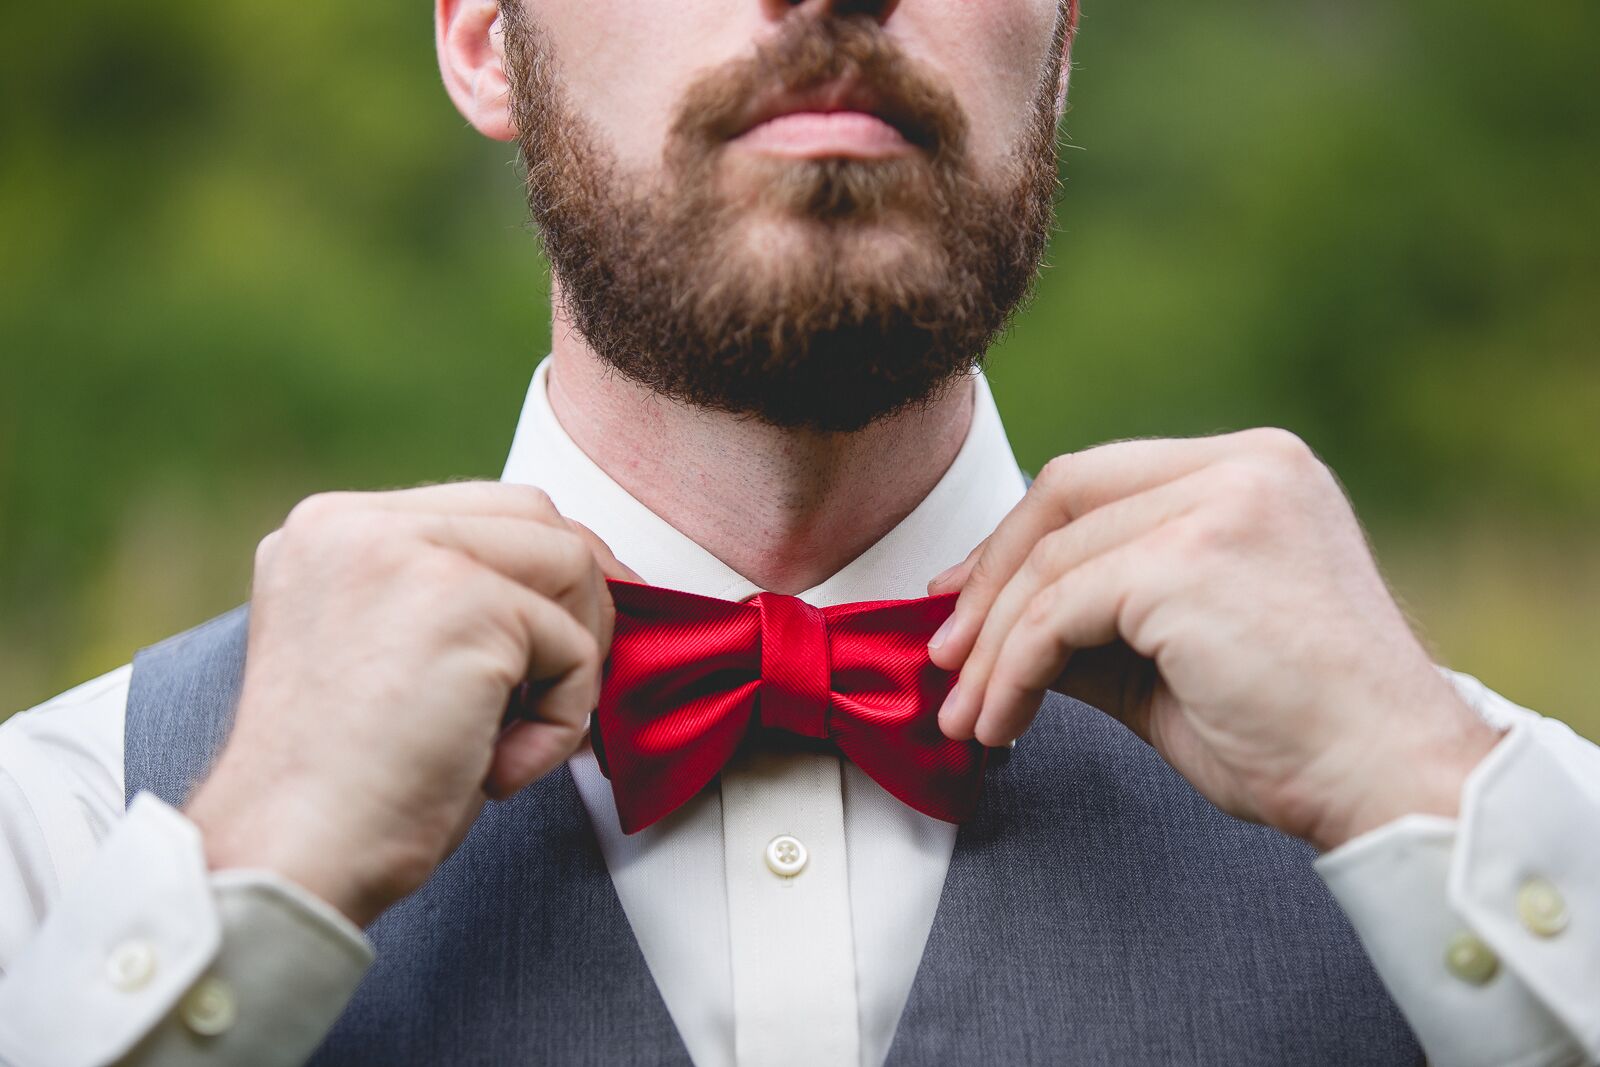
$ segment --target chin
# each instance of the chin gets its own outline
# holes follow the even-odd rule
[[[801,288],[867,291],[884,287],[902,291],[944,285],[948,271],[946,253],[929,225],[900,217],[854,220],[813,218],[785,211],[757,211],[727,233],[725,246],[732,277],[743,279],[743,284],[773,291]]]

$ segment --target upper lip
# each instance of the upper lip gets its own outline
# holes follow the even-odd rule
[[[733,134],[737,137],[766,122],[789,114],[852,112],[868,114],[878,118],[892,126],[911,143],[926,146],[929,139],[913,119],[858,81],[846,79],[800,90],[783,89],[775,90],[758,97]]]

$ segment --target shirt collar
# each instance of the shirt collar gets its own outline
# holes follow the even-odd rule
[[[854,601],[921,598],[931,577],[960,560],[995,527],[1024,494],[1026,485],[1007,439],[985,376],[974,370],[974,411],[967,437],[950,467],[920,504],[891,531],[833,575],[798,596],[818,608]],[[642,504],[595,464],[565,432],[548,400],[549,356],[534,371],[501,480],[543,488],[561,513],[588,526],[627,564],[649,583],[729,600],[742,600],[761,590]]]

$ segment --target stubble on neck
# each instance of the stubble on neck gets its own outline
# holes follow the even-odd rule
[[[829,433],[785,428],[668,399],[619,374],[591,349],[564,315],[556,289],[549,398],[558,421],[582,451],[634,498],[759,588],[794,595],[816,585],[838,571],[898,525],[932,490],[959,453],[973,418],[974,390],[970,378],[959,378],[927,401],[850,433]]]

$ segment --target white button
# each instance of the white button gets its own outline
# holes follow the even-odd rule
[[[1468,932],[1460,932],[1452,939],[1447,947],[1446,958],[1447,968],[1459,979],[1472,985],[1484,985],[1497,974],[1499,962],[1497,956],[1481,939]]]
[[[791,835],[781,835],[772,839],[768,844],[765,851],[766,863],[775,874],[785,877],[794,877],[805,867],[808,858],[807,851],[802,843]]]
[[[186,1026],[195,1033],[207,1037],[220,1035],[231,1027],[237,1019],[236,1001],[230,986],[219,978],[208,976],[200,979],[179,1004],[179,1015]]]
[[[106,961],[106,975],[114,988],[127,992],[135,991],[147,984],[156,971],[156,954],[153,945],[145,939],[131,939],[116,946]]]
[[[1540,937],[1553,937],[1566,929],[1569,919],[1566,902],[1556,887],[1544,878],[1536,877],[1527,880],[1518,891],[1517,906],[1522,923],[1531,932]]]

